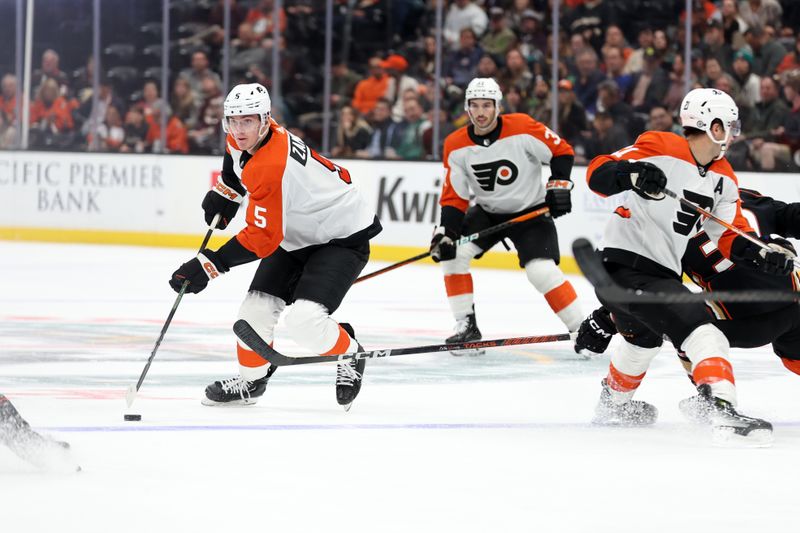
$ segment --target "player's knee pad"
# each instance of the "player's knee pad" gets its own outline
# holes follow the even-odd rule
[[[337,322],[332,319],[324,306],[316,302],[301,299],[296,301],[291,307],[286,316],[286,325],[288,329],[289,336],[298,344],[309,349],[315,353],[327,353],[338,343],[341,335],[341,330]]]
[[[534,259],[525,264],[524,268],[527,276],[530,282],[540,293],[545,294],[563,284],[565,280],[565,276],[561,270],[552,259]]]
[[[280,316],[285,307],[285,302],[281,299],[266,293],[259,291],[252,290],[249,291],[240,307],[239,311],[238,318],[247,321],[262,338],[269,343],[273,341],[274,333],[274,328],[277,323]]]
[[[462,245],[457,246],[455,259],[441,262],[443,269],[445,275],[467,273],[472,259],[484,251],[474,243],[467,243]]]
[[[659,352],[661,348],[661,346],[648,348],[637,346],[623,339],[618,348],[614,350],[611,356],[611,363],[616,370],[630,376],[638,376],[646,372],[652,360]]]
[[[727,358],[730,348],[729,341],[721,331],[712,324],[703,324],[692,331],[682,344],[680,348],[695,367],[700,361],[710,358]]]

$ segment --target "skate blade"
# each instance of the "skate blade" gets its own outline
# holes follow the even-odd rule
[[[238,400],[227,402],[218,402],[211,400],[207,398],[202,398],[201,403],[202,405],[214,407],[237,407],[253,405],[257,403],[259,399],[254,398]]]
[[[450,354],[458,357],[466,355],[467,356],[482,356],[487,352],[483,349],[465,349],[463,350],[451,351]]]
[[[349,412],[351,408],[352,404],[352,402],[351,402],[347,404],[341,404],[341,405],[345,412]]]
[[[733,427],[717,427],[712,429],[712,444],[719,447],[748,448],[763,448],[772,446],[774,439],[772,431],[767,429],[762,429],[752,430],[748,435],[738,435]]]

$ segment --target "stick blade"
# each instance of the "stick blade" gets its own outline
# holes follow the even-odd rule
[[[131,408],[135,400],[137,393],[136,384],[132,384],[127,388],[125,397],[128,408]]]

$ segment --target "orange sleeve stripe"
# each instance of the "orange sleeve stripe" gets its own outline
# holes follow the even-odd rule
[[[452,186],[451,177],[451,168],[449,164],[450,154],[454,151],[474,144],[469,137],[466,127],[462,127],[451,134],[445,139],[443,154],[443,162],[446,172],[439,204],[443,207],[447,206],[455,208],[465,213],[469,206],[469,199],[461,198]]]
[[[240,365],[249,368],[257,368],[265,365],[269,363],[266,359],[262,357],[255,352],[244,347],[237,342],[237,356]]]
[[[612,362],[609,366],[609,372],[607,378],[607,384],[612,389],[619,392],[630,392],[635,390],[638,388],[646,373],[634,376],[623,373],[616,369]]]
[[[320,355],[327,356],[331,356],[346,353],[351,341],[349,334],[339,325],[339,336],[336,342],[332,348],[326,352]]]
[[[693,371],[693,376],[694,380],[697,385],[709,384],[721,381],[735,382],[732,366],[727,360],[721,357],[712,357],[701,361],[696,365]]]
[[[471,274],[467,273],[468,274],[455,274],[445,275],[444,279],[447,296],[450,297],[473,293],[473,280]]]
[[[786,368],[792,372],[796,374],[800,375],[800,361],[796,360],[792,360],[785,358],[781,357],[781,361]]]
[[[551,152],[553,157],[565,155],[574,155],[573,147],[563,138],[551,130],[544,124],[537,121],[528,115],[521,113],[514,113],[506,115],[502,115],[502,129],[500,138],[503,138],[515,135],[526,134],[530,135],[547,145]]]
[[[553,311],[557,313],[576,301],[577,297],[575,290],[569,281],[565,281],[564,283],[553,289],[545,293],[544,297]]]
[[[442,193],[440,199],[440,206],[444,207],[445,206],[453,207],[465,213],[469,206],[469,201],[459,196],[458,194],[452,186],[450,179],[450,169],[447,167],[447,174],[443,186]]]

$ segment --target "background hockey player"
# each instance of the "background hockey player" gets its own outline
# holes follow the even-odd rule
[[[558,266],[560,259],[556,228],[552,219],[571,212],[570,177],[574,156],[572,147],[554,132],[525,114],[500,115],[501,92],[497,83],[491,78],[476,78],[471,81],[465,92],[465,108],[472,123],[449,135],[445,140],[443,158],[446,174],[440,201],[441,209],[440,224],[434,232],[430,249],[433,260],[442,264],[448,301],[456,321],[455,333],[446,342],[465,342],[482,339],[476,320],[470,262],[504,238],[511,240],[516,248],[520,265],[535,288],[543,294],[549,305],[571,332],[577,330],[583,317],[573,288]],[[460,235],[471,234],[544,206],[549,206],[549,213],[514,225],[506,230],[455,248],[454,243]],[[550,165],[551,175],[545,186],[542,179],[542,165]],[[470,195],[475,196],[475,205],[469,206]]]
[[[0,393],[0,443],[6,445],[18,456],[28,462],[41,468],[50,468],[67,467],[71,470],[79,471],[81,469],[73,464],[68,455],[69,445],[65,442],[56,441],[40,434],[33,430],[28,423],[19,413],[11,402],[6,396]]]
[[[729,95],[714,89],[695,89],[686,95],[681,106],[681,121],[686,138],[663,132],[645,132],[635,143],[612,154],[595,158],[588,167],[587,178],[591,189],[602,196],[624,193],[623,203],[607,225],[603,245],[603,260],[612,278],[622,287],[647,291],[676,292],[689,291],[681,282],[681,261],[689,240],[703,225],[699,215],[671,199],[665,199],[664,189],[668,188],[745,232],[755,234],[741,213],[737,180],[723,153],[738,132],[738,108]],[[600,423],[650,424],[656,420],[657,412],[654,406],[632,399],[665,335],[686,354],[692,365],[693,377],[712,414],[711,419],[719,436],[733,434],[753,441],[771,441],[771,424],[762,420],[743,416],[736,411],[736,393],[732,367],[727,358],[729,343],[721,331],[711,324],[712,317],[704,304],[603,304],[613,312],[615,324],[624,337],[619,349],[612,353],[608,376],[604,380],[595,420]],[[769,252],[717,224],[708,223],[703,228],[723,257],[743,266],[778,275],[788,275],[792,268],[791,252],[775,244]]]
[[[380,222],[351,182],[350,172],[318,154],[270,118],[271,103],[267,90],[259,84],[244,84],[234,87],[225,100],[223,126],[228,135],[220,182],[207,193],[202,205],[209,225],[217,213],[223,214],[217,227],[224,228],[235,215],[245,194],[249,194],[245,228],[215,252],[207,249],[175,271],[169,283],[177,293],[185,279],[189,281],[187,292],[201,292],[210,280],[236,266],[262,258],[239,313],[268,343],[273,342],[275,324],[286,305],[293,304],[285,317],[289,334],[296,343],[318,354],[333,355],[357,351],[358,345],[350,325],[338,324],[331,316],[369,259],[369,240],[381,231]],[[239,341],[236,346],[241,375],[208,385],[203,402],[207,405],[238,403],[251,404],[262,394],[275,367]],[[336,383],[337,401],[347,408],[359,392],[365,361],[339,363]]]

